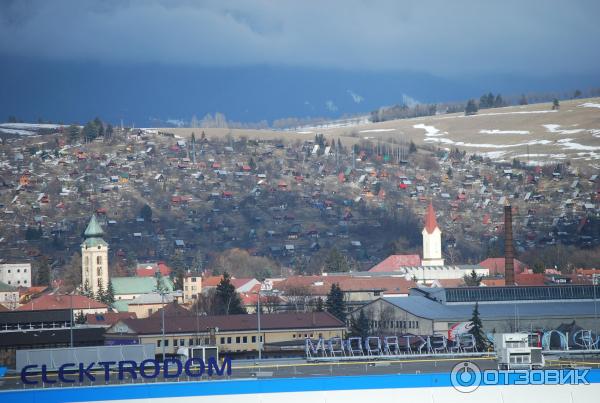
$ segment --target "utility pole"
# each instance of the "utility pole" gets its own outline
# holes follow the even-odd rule
[[[261,322],[260,313],[261,315],[260,301],[262,285],[261,283],[261,288],[259,288],[258,295],[257,311],[258,339],[257,338],[258,344],[258,356],[259,362],[262,358],[262,351],[261,330]]]
[[[73,336],[73,301],[72,299],[73,295],[71,291],[70,298],[70,316],[71,320],[70,327],[70,347],[72,348],[74,347]]]

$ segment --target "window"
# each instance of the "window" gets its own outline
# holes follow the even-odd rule
[[[164,340],[164,345],[165,347],[169,347],[169,340],[167,339]]]
[[[241,340],[241,339],[238,335],[236,338],[236,343],[238,343],[239,344]]]
[[[231,337],[227,337],[227,344],[231,344],[232,340],[232,338]]]
[[[157,340],[157,347],[161,347],[161,340]]]
[[[293,338],[296,338],[296,334],[293,334]]]
[[[191,338],[190,337],[188,345],[191,346],[195,345],[194,344],[194,340],[195,339]]]
[[[174,339],[174,346],[177,347],[178,345],[178,339]]]
[[[247,343],[247,336],[244,336],[242,339],[243,344],[244,343]]]
[[[381,295],[381,291],[376,291],[372,294],[375,296],[379,296]]]
[[[256,336],[252,336],[251,339],[252,343],[256,343]]]
[[[102,264],[102,258],[101,256],[97,256],[97,264],[100,265]]]
[[[225,339],[226,338],[222,337],[220,339],[220,344],[225,344]]]
[[[196,278],[194,277],[192,277],[191,280],[191,282],[196,282]]]
[[[181,346],[185,346],[185,339],[179,339],[179,345]]]
[[[102,269],[103,268],[99,267],[97,269],[97,275],[100,276],[102,275]]]

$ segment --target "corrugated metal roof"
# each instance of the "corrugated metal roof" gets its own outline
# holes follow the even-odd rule
[[[506,303],[486,304],[479,304],[480,317],[484,320],[512,319],[516,316],[523,318],[558,317],[572,318],[586,316],[594,316],[594,302],[588,302],[552,301],[547,302]],[[394,297],[384,298],[384,300],[404,310],[422,318],[435,320],[460,321],[470,319],[475,303],[451,305],[446,305],[421,296],[410,296],[408,297]]]

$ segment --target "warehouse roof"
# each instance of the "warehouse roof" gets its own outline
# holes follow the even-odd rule
[[[560,317],[567,317],[571,318],[585,316],[594,316],[594,301],[549,301],[547,302],[529,302],[486,304],[479,304],[480,317],[484,320],[512,319],[517,315],[521,318]],[[382,298],[386,301],[418,317],[435,320],[461,321],[471,318],[475,303],[450,305],[440,303],[421,296],[411,296],[407,297],[396,297]]]
[[[209,328],[219,328],[219,331],[248,331],[257,329],[257,314],[242,314],[240,315],[196,316],[192,321],[190,316],[178,316],[165,318],[165,332],[170,334],[195,332]],[[267,314],[261,315],[261,329],[265,331],[271,330],[325,328],[344,328],[346,324],[329,313],[325,312],[311,312],[307,313],[289,313]],[[120,321],[115,326],[120,328],[124,324],[129,330],[125,333],[144,334],[160,334],[162,322],[160,316],[142,319],[125,319]],[[108,333],[116,333],[109,328]]]

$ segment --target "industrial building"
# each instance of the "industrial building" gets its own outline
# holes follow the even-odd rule
[[[157,356],[162,354],[163,348],[166,356],[176,355],[179,348],[200,345],[218,346],[220,352],[241,356],[254,356],[258,350],[259,336],[262,343],[262,349],[267,355],[278,356],[303,354],[305,338],[322,338],[343,337],[346,328],[344,323],[327,312],[310,312],[306,313],[281,313],[260,315],[260,333],[257,314],[210,316],[191,315],[183,316],[165,315],[165,328],[163,337],[162,318],[158,315],[143,319],[122,319],[107,330],[105,336],[107,345],[130,344],[151,344],[155,346]]]
[[[371,333],[388,335],[413,334],[421,335],[446,334],[452,326],[471,320],[474,307],[477,302],[484,330],[488,333],[504,333],[555,329],[564,324],[575,324],[580,327],[596,332],[600,327],[599,317],[600,309],[597,299],[600,295],[600,287],[589,285],[557,285],[549,286],[430,288],[412,288],[408,297],[382,297],[352,312],[352,316],[356,318],[362,309],[370,321]]]

